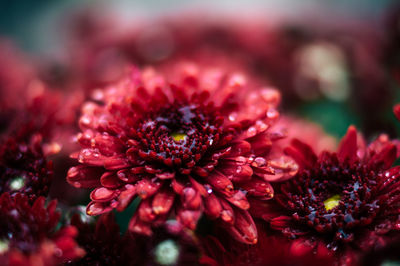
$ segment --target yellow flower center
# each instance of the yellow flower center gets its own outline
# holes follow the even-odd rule
[[[185,139],[186,135],[186,134],[175,132],[174,131],[171,135],[171,136],[174,140],[175,141],[180,141]]]
[[[325,209],[328,211],[333,209],[338,206],[341,198],[339,194],[335,195],[325,200],[324,203]]]

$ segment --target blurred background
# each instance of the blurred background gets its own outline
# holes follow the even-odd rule
[[[337,137],[342,136],[349,124],[355,124],[372,137],[383,130],[394,136],[397,130],[391,110],[392,104],[400,100],[396,82],[391,77],[390,70],[385,69],[387,61],[395,61],[393,53],[385,53],[391,45],[388,34],[387,18],[395,5],[396,0],[335,0],[304,0],[300,1],[290,0],[275,1],[251,0],[242,1],[182,0],[163,1],[157,0],[136,1],[122,0],[106,1],[94,0],[35,0],[3,0],[0,4],[0,35],[12,40],[19,48],[35,57],[44,56],[56,61],[65,60],[65,49],[70,49],[70,26],[77,18],[73,16],[83,10],[96,10],[97,14],[96,24],[104,13],[104,20],[118,18],[119,24],[129,28],[139,21],[150,21],[165,17],[178,17],[182,14],[205,14],[213,18],[228,17],[236,23],[244,18],[257,17],[259,22],[264,20],[270,24],[278,24],[285,36],[285,42],[293,43],[290,53],[294,55],[287,58],[295,63],[291,70],[297,72],[289,74],[296,77],[289,84],[281,74],[286,68],[276,68],[274,73],[273,65],[261,64],[272,83],[284,91],[284,107],[285,111],[320,124],[329,133]],[[314,89],[315,79],[319,83],[320,89]],[[290,52],[283,51],[281,56],[285,56]],[[374,65],[367,70],[364,65]]]
[[[235,1],[225,0],[218,1],[208,0],[171,0],[167,1],[157,0],[115,0],[111,1],[103,0],[38,0],[34,1],[26,0],[1,0],[0,5],[0,34],[12,38],[17,44],[25,49],[33,51],[47,51],[56,41],[58,31],[65,15],[83,8],[96,8],[103,7],[110,11],[129,18],[150,18],[170,14],[175,14],[185,11],[202,10],[214,14],[236,14],[240,16],[246,13],[264,13],[266,18],[270,16],[302,17],[307,20],[306,14],[313,13],[321,13],[321,15],[340,15],[363,19],[379,23],[383,16],[397,0],[337,0],[333,1],[329,0],[283,0],[279,1],[265,0],[239,0]]]

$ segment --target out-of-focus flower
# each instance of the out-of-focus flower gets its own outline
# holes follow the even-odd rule
[[[350,127],[346,135],[341,142],[337,153],[324,152],[317,156],[310,146],[297,140],[292,140],[292,145],[285,150],[290,155],[298,162],[300,168],[296,177],[283,183],[277,188],[274,200],[269,203],[252,204],[254,215],[268,221],[272,229],[280,231],[285,235],[293,239],[293,245],[310,245],[317,248],[321,243],[341,256],[341,263],[350,263],[357,259],[357,251],[366,250],[383,245],[392,233],[396,233],[400,229],[399,171],[399,166],[391,167],[397,156],[397,146],[385,135],[381,135],[367,147],[354,127]]]
[[[17,193],[21,193],[27,196],[32,203],[38,196],[47,196],[53,175],[53,166],[51,161],[47,161],[43,146],[41,135],[35,135],[31,136],[29,127],[26,127],[19,130],[16,134],[1,142],[0,147],[0,193],[8,192],[12,196]]]
[[[282,115],[279,120],[274,126],[274,129],[281,131],[286,132],[287,137],[279,141],[279,145],[273,146],[282,150],[286,147],[290,145],[290,141],[295,138],[307,144],[312,147],[314,151],[318,154],[323,151],[334,151],[337,146],[337,140],[332,136],[327,134],[321,126],[310,121],[295,117],[294,116]]]
[[[30,98],[34,92],[26,90],[26,88],[33,77],[35,73],[31,62],[30,62],[12,45],[10,41],[0,39],[0,61],[3,62],[0,67],[0,133],[6,130],[12,121],[16,111],[21,109],[26,103],[25,99]]]
[[[172,213],[186,228],[195,229],[198,220],[204,212],[210,219],[215,219],[238,240],[247,243],[256,243],[257,233],[253,220],[248,213],[249,204],[248,198],[254,197],[264,201],[274,196],[270,182],[288,179],[296,173],[297,165],[288,157],[281,154],[268,154],[276,140],[282,138],[282,133],[268,130],[280,115],[276,109],[281,95],[272,88],[260,88],[242,74],[228,74],[221,68],[210,68],[181,63],[172,66],[165,76],[150,69],[140,72],[134,68],[127,78],[103,91],[96,91],[94,96],[97,102],[87,102],[83,107],[80,125],[82,130],[77,139],[82,147],[81,151],[73,155],[81,164],[69,170],[67,179],[74,187],[97,188],[90,193],[92,201],[87,208],[88,215],[98,215],[116,209],[122,211],[138,196],[142,201],[130,222],[129,230],[150,235],[152,225],[161,225]]]
[[[32,206],[25,195],[18,194],[12,197],[7,193],[3,193],[0,197],[0,263],[3,265],[47,265],[58,265],[61,263],[84,256],[84,251],[76,245],[74,238],[77,232],[75,228],[71,226],[55,230],[60,216],[56,209],[56,201],[53,201],[45,208],[45,197],[38,197]]]
[[[128,232],[124,235],[120,236],[120,227],[116,224],[113,213],[108,213],[101,216],[99,220],[94,224],[83,223],[78,215],[73,216],[71,222],[78,230],[77,243],[85,249],[86,254],[82,259],[68,263],[67,265],[190,265],[198,265],[201,253],[196,239],[193,234],[188,232],[177,222],[169,221],[163,226],[155,229],[154,233],[151,237],[140,235],[132,234]]]
[[[76,90],[70,88],[76,85],[65,81],[70,87],[66,88],[59,82],[52,82],[42,79],[45,74],[39,74],[39,64],[35,64],[33,59],[26,55],[24,55],[9,42],[0,39],[0,60],[4,63],[0,67],[0,133],[3,134],[11,133],[29,125],[31,130],[41,134],[45,142],[52,143],[56,138],[60,145],[63,144],[64,132],[70,130],[74,127],[78,112],[83,99],[83,94],[79,89],[78,85]]]

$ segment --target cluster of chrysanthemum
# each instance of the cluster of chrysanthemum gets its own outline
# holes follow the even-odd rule
[[[347,88],[355,87],[354,96],[366,87],[366,106],[374,96],[383,83],[384,68],[375,62],[377,56],[366,53],[359,43],[348,46],[317,33],[307,38],[305,33],[279,30],[249,24],[233,30],[226,26],[196,23],[193,27],[175,21],[123,36],[115,36],[86,17],[78,25],[73,45],[78,45],[72,54],[80,59],[57,65],[26,59],[9,44],[0,44],[0,59],[7,63],[0,66],[0,264],[9,265],[337,265],[375,264],[400,259],[394,250],[400,246],[400,167],[394,164],[400,153],[400,142],[382,133],[369,142],[351,125],[336,149],[336,140],[315,124],[286,114],[285,107],[280,107],[281,100],[296,105],[294,98],[305,98],[321,94],[336,99],[347,97]],[[347,67],[358,76],[350,81],[346,75]],[[357,39],[360,43],[374,34],[366,33]],[[394,113],[400,121],[400,105],[395,105]],[[90,199],[84,213],[78,205]],[[318,56],[327,59],[318,62]]]

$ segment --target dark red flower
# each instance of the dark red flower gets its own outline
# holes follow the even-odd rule
[[[82,222],[78,214],[72,217],[71,224],[77,227],[79,233],[77,239],[78,244],[85,249],[86,254],[82,259],[68,263],[68,265],[190,265],[199,265],[200,249],[197,244],[197,241],[193,234],[186,231],[181,225],[176,222],[169,221],[164,226],[156,228],[152,237],[134,234],[128,232],[121,236],[119,226],[116,224],[113,213],[108,213],[101,216],[95,225]]]
[[[0,145],[0,193],[8,192],[11,195],[19,193],[25,194],[29,198],[31,202],[39,196],[47,196],[53,175],[53,171],[52,162],[47,160],[44,153],[42,145],[42,140],[40,135],[31,136],[31,133],[25,132],[31,129],[28,127],[23,128],[13,136],[4,141]]]
[[[57,201],[53,201],[45,207],[45,197],[38,197],[32,206],[25,195],[18,194],[12,197],[7,193],[3,193],[0,197],[0,264],[5,265],[56,265],[83,256],[84,251],[77,246],[74,240],[77,233],[76,229],[70,226],[57,230],[56,228],[60,215],[56,210]]]
[[[282,183],[276,191],[274,200],[269,203],[253,204],[255,215],[268,221],[272,229],[278,230],[290,238],[299,240],[292,243],[313,243],[316,247],[321,243],[338,254],[342,254],[341,262],[346,263],[356,258],[356,251],[370,249],[383,244],[390,235],[400,230],[400,199],[399,166],[391,167],[397,156],[397,146],[390,141],[386,135],[382,135],[367,147],[354,127],[350,127],[346,135],[342,140],[337,153],[322,152],[318,157],[309,146],[295,139],[285,151],[297,161],[300,167],[297,175],[291,180]]]
[[[274,195],[269,181],[283,180],[292,176],[297,170],[297,165],[287,157],[269,152],[277,139],[282,138],[282,133],[268,130],[278,117],[277,107],[280,96],[278,92],[270,88],[259,88],[242,74],[229,74],[220,68],[209,68],[188,64],[177,64],[170,67],[165,76],[150,69],[140,72],[134,69],[128,78],[94,94],[97,102],[89,102],[84,105],[80,125],[83,131],[77,138],[83,149],[74,155],[82,165],[69,169],[68,182],[76,187],[96,188],[91,194],[92,201],[87,208],[88,215],[97,215],[115,209],[122,211],[137,197],[141,198],[140,206],[130,222],[129,230],[151,235],[151,225],[161,225],[172,214],[186,227],[194,229],[203,212],[211,219],[217,219],[237,240],[254,244],[257,240],[257,231],[248,212],[249,205],[248,198],[253,197],[266,201]]]
[[[82,221],[79,214],[75,214],[71,219],[71,224],[78,229],[78,235],[76,239],[77,243],[84,249],[86,253],[84,257],[78,260],[69,262],[67,265],[128,265],[132,259],[132,254],[134,250],[132,247],[133,243],[129,241],[129,239],[120,235],[120,229],[115,220],[113,213],[107,213],[99,218],[95,224],[86,223]]]

